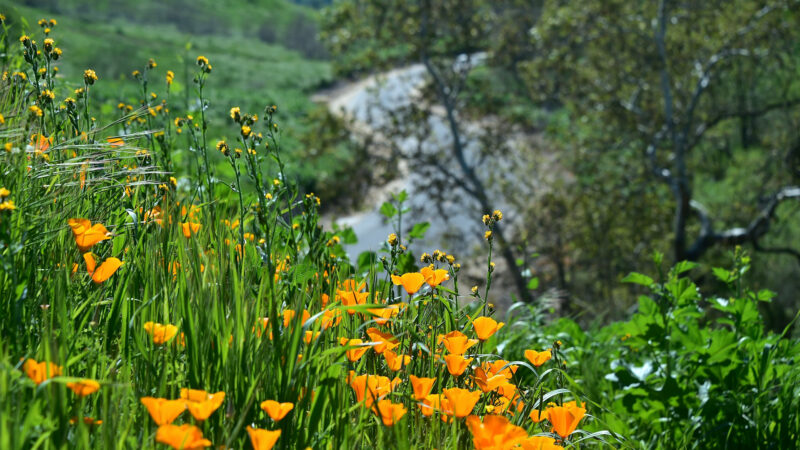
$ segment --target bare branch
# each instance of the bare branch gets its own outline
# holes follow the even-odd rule
[[[752,242],[754,246],[758,246],[758,240],[768,232],[778,206],[785,200],[792,199],[800,199],[800,186],[789,186],[783,188],[772,197],[758,215],[746,228],[739,227],[731,228],[718,232],[714,231],[707,211],[697,202],[693,201],[691,204],[693,209],[699,216],[703,225],[701,233],[687,252],[689,259],[695,260],[713,245],[717,243],[724,243],[730,245],[737,245]],[[785,249],[773,249],[777,252],[790,253]]]

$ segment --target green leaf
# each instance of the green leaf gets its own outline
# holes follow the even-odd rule
[[[352,228],[348,227],[338,232],[338,234],[344,243],[350,245],[358,243],[358,239],[355,233]]]
[[[714,267],[712,270],[715,276],[720,280],[726,283],[730,283],[732,277],[731,276],[730,272],[727,270],[722,268]]]
[[[534,290],[538,289],[539,285],[539,279],[538,277],[534,277],[529,280],[527,287],[530,290]]]
[[[380,211],[385,217],[390,218],[394,217],[397,213],[397,211],[396,207],[392,204],[388,202],[384,202],[381,207]]]
[[[648,287],[654,284],[654,280],[648,276],[637,272],[632,272],[624,278],[623,278],[622,282],[627,283],[640,284],[638,285],[648,286]]]
[[[414,225],[407,235],[411,238],[418,239],[423,238],[430,226],[430,222],[422,222]]]
[[[406,191],[407,190],[402,190],[401,192],[393,196],[398,203],[402,203],[406,200],[408,195]]]
[[[377,256],[375,252],[367,251],[360,253],[357,260],[358,272],[363,272],[368,271],[373,264],[377,261]]]
[[[674,266],[673,271],[675,275],[679,275],[683,273],[693,269],[699,266],[697,263],[689,261],[681,261]]]

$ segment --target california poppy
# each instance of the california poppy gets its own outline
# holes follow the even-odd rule
[[[92,275],[92,281],[96,284],[100,284],[108,280],[123,264],[123,262],[117,258],[113,257],[107,258],[100,266],[95,268],[95,262],[91,253],[84,254],[84,258],[87,264],[87,271]]]
[[[385,426],[392,426],[404,416],[407,411],[405,407],[402,403],[392,403],[391,400],[380,400],[373,406],[373,410],[381,419]]]
[[[152,419],[159,425],[171,424],[186,408],[186,402],[183,400],[170,400],[162,398],[144,397],[139,400],[146,407]]]
[[[424,416],[431,416],[434,412],[436,410],[440,409],[440,406],[442,398],[442,394],[428,394],[423,398],[418,400],[422,401],[418,405],[420,410]]]
[[[468,427],[473,436],[473,442],[476,450],[489,449],[505,449],[514,447],[527,437],[527,432],[522,428],[511,423],[509,419],[503,416],[497,415],[488,415],[484,417],[482,422],[480,416],[470,415],[466,421]]]
[[[399,355],[391,350],[386,350],[383,354],[387,364],[387,367],[392,371],[398,371],[404,366],[408,365],[412,358],[408,355]]]
[[[97,381],[89,379],[83,379],[76,382],[70,382],[65,385],[80,397],[84,397],[89,395],[99,390],[100,389],[100,385]]]
[[[425,277],[421,273],[417,272],[410,272],[412,273],[407,273],[400,276],[392,275],[391,277],[393,284],[398,285],[402,285],[408,294],[411,295],[415,294],[422,286],[425,281]]]
[[[503,384],[507,383],[506,377],[502,375],[492,375],[485,372],[483,368],[479,367],[475,369],[473,379],[483,393],[487,393],[493,391]]]
[[[62,367],[50,362],[38,362],[32,359],[27,359],[23,365],[23,369],[27,376],[38,385],[48,379],[62,374]]]
[[[317,331],[317,332],[310,330],[305,331],[305,332],[303,340],[306,345],[311,344],[314,340],[318,339],[321,333]]]
[[[198,427],[189,424],[177,425],[166,424],[159,427],[156,434],[156,441],[170,446],[175,449],[191,450],[204,448],[213,445],[208,439],[204,439],[202,432]]]
[[[353,291],[337,290],[337,299],[341,301],[343,305],[348,306],[352,306],[364,304],[369,296],[369,292],[359,292]],[[347,309],[348,314],[353,315],[357,311],[353,309]]]
[[[354,372],[350,371],[348,378],[348,382],[355,393],[359,403],[364,401],[366,406],[370,407],[375,400],[379,399],[392,391],[401,381],[398,377],[391,380],[388,377],[376,375],[369,375],[365,374],[356,376]]]
[[[453,411],[453,415],[460,418],[468,416],[470,414],[480,398],[481,392],[479,391],[470,391],[466,389],[458,388],[443,389],[444,394],[449,401]]]
[[[550,350],[546,350],[542,352],[538,352],[533,350],[525,350],[524,355],[534,366],[538,367],[542,365],[546,362],[551,359],[552,355]]]
[[[424,282],[426,282],[429,286],[434,287],[449,279],[449,275],[447,270],[443,269],[436,269],[434,270],[432,265],[430,266],[424,267],[420,270],[420,274],[424,277]]]
[[[160,345],[171,340],[177,333],[178,329],[175,325],[155,323],[150,321],[144,324],[144,330],[152,337],[154,344]]]
[[[199,231],[202,225],[198,223],[190,222],[185,222],[181,224],[183,236],[188,239],[194,234],[196,235]]]
[[[109,137],[108,136],[107,141],[112,147],[120,147],[124,145],[125,144],[123,140],[124,139],[122,139],[118,137]]]
[[[492,376],[495,375],[502,375],[509,380],[517,370],[519,366],[510,364],[505,360],[500,359],[490,362],[483,362],[480,367],[488,374]]]
[[[484,341],[488,339],[504,326],[503,322],[498,323],[493,319],[489,317],[479,317],[474,319],[472,323],[477,336],[479,340]]]
[[[81,252],[85,252],[99,242],[110,239],[110,233],[102,224],[98,223],[92,225],[90,220],[83,218],[70,218],[68,223],[72,230],[76,244]]]
[[[369,346],[363,346],[364,342],[360,339],[348,339],[343,337],[338,340],[342,346],[353,347],[345,351],[346,355],[349,361],[352,362],[358,361],[366,352],[369,348]]]
[[[207,392],[203,390],[185,389],[181,389],[181,398],[185,400],[187,408],[195,420],[202,421],[206,420],[215,411],[221,406],[225,398],[225,392],[221,391],[213,394]]]
[[[254,450],[271,450],[274,446],[281,435],[281,431],[280,429],[273,431],[262,429],[258,429],[248,426],[247,431],[250,437],[252,446]]]
[[[462,375],[469,365],[473,358],[466,359],[462,356],[457,354],[451,354],[444,357],[446,365],[450,374],[454,376],[458,376]]]
[[[409,378],[411,382],[414,394],[415,400],[421,400],[425,399],[430,392],[437,378],[431,378],[417,377],[413,375],[410,375]]]
[[[89,425],[100,426],[103,422],[103,420],[91,418],[92,417],[83,417],[82,421],[83,421],[84,424]],[[69,419],[70,424],[75,424],[79,421],[77,417],[73,417]]]
[[[534,423],[538,423],[543,420],[547,419],[546,411],[545,410],[545,414],[542,414],[541,410],[537,409],[534,409],[530,412],[529,417]]]
[[[466,335],[457,330],[440,337],[441,341],[449,352],[453,354],[461,355],[466,352],[467,348],[468,349],[479,342],[474,339],[468,339]]]
[[[386,350],[390,350],[396,347],[399,343],[398,339],[394,335],[380,330],[374,327],[369,327],[366,332],[372,341],[372,342],[378,344],[373,346],[373,350],[378,354],[382,354]]]
[[[320,318],[321,322],[321,328],[324,329],[339,325],[342,319],[341,310],[337,309],[326,309]]]
[[[389,320],[398,315],[401,311],[403,304],[393,304],[395,305],[390,305],[379,308],[368,309],[368,312],[373,316],[375,321],[379,325],[383,325],[390,321]]]
[[[587,409],[577,406],[576,401],[570,401],[561,406],[551,406],[546,409],[547,418],[553,426],[553,430],[564,439],[574,432],[579,422],[585,415]]]
[[[272,420],[277,422],[281,420],[293,409],[294,405],[293,403],[289,402],[280,403],[276,401],[272,400],[266,400],[260,404],[261,409],[265,411],[269,415]]]
[[[555,439],[547,436],[531,436],[519,443],[523,450],[563,450],[563,446],[557,445]]]

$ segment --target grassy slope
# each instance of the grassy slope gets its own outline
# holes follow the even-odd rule
[[[286,149],[297,148],[295,138],[305,131],[303,119],[313,106],[308,95],[332,79],[328,62],[309,59],[280,45],[265,43],[256,36],[261,24],[274,24],[278,37],[301,16],[315,21],[314,11],[282,1],[259,2],[259,6],[253,6],[244,1],[226,2],[195,1],[193,8],[203,11],[202,17],[214,19],[213,33],[192,33],[182,30],[203,25],[182,23],[180,16],[167,23],[159,2],[151,1],[138,2],[133,6],[123,3],[115,11],[110,2],[94,2],[88,11],[82,6],[85,2],[70,0],[49,9],[22,7],[0,3],[0,8],[12,19],[20,15],[29,19],[33,31],[40,32],[35,22],[40,16],[59,20],[53,35],[65,53],[58,65],[65,79],[77,81],[85,68],[94,68],[101,79],[92,93],[95,104],[103,104],[103,108],[92,112],[102,124],[117,116],[116,104],[121,101],[136,105],[141,95],[138,84],[132,81],[131,71],[142,69],[149,57],[158,62],[149,89],[163,97],[165,89],[164,76],[167,70],[173,70],[177,76],[171,89],[173,110],[180,114],[197,109],[192,78],[196,70],[194,59],[201,54],[209,58],[214,68],[207,86],[207,97],[211,103],[208,117],[211,138],[225,138],[229,131],[227,115],[230,107],[236,105],[247,111],[261,115],[265,106],[274,104],[279,105],[281,125],[292,133],[286,136]],[[56,92],[58,97],[67,97],[70,92]]]

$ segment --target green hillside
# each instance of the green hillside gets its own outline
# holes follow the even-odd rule
[[[307,121],[303,120],[314,107],[308,95],[331,81],[329,63],[323,59],[316,36],[316,11],[281,0],[217,2],[131,2],[69,0],[65,1],[28,1],[28,6],[0,3],[13,28],[9,35],[13,37],[22,34],[23,29],[38,30],[37,18],[54,18],[59,22],[52,35],[64,53],[58,64],[60,74],[66,80],[79,81],[85,68],[94,68],[101,80],[94,89],[92,99],[98,109],[92,112],[100,123],[108,123],[119,115],[116,105],[120,102],[138,106],[142,96],[141,88],[131,75],[134,70],[142,70],[150,57],[158,63],[150,75],[148,89],[164,99],[166,85],[164,77],[168,69],[176,74],[171,90],[170,106],[179,114],[198,109],[192,77],[196,70],[195,59],[198,54],[208,57],[214,68],[207,85],[206,97],[210,103],[208,117],[211,137],[226,138],[223,131],[230,105],[239,105],[243,110],[261,114],[265,105],[277,104],[282,112],[278,120],[292,133],[285,136],[287,143],[296,143],[306,133]],[[57,93],[61,97],[67,97],[68,92]]]

